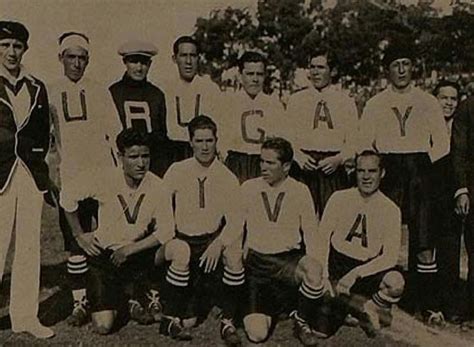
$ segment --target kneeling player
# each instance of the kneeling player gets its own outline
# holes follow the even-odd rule
[[[166,283],[163,288],[164,310],[165,317],[160,326],[161,333],[176,339],[185,340],[191,338],[186,328],[195,324],[195,318],[200,315],[199,309],[204,297],[222,296],[217,303],[223,310],[223,318],[221,322],[221,336],[227,345],[241,345],[233,321],[244,282],[244,273],[242,261],[242,249],[238,239],[242,229],[242,224],[235,201],[238,202],[239,184],[237,178],[216,158],[217,128],[213,120],[203,115],[192,118],[188,126],[191,146],[193,150],[193,157],[173,164],[165,175],[164,181],[172,192],[175,210],[176,238],[186,243],[187,247],[180,254],[186,257],[186,263],[179,267],[173,265],[169,266],[166,277]],[[221,254],[224,265],[223,274],[215,269],[220,264]]]
[[[158,248],[168,242],[167,246],[172,249],[177,240],[170,241],[173,236],[173,218],[170,198],[160,179],[148,171],[150,162],[149,136],[130,128],[121,132],[117,138],[117,146],[122,170],[113,168],[109,171],[92,171],[78,177],[76,183],[61,192],[61,203],[66,213],[66,217],[78,244],[89,257],[90,268],[87,286],[93,321],[96,331],[101,334],[108,334],[113,327],[121,301],[125,293],[130,294],[129,306],[131,318],[144,323],[151,323],[151,320],[144,321],[143,316],[147,313],[140,304],[145,301],[143,288],[138,288],[136,284],[141,285],[149,271],[153,271]],[[77,208],[79,201],[87,198],[95,198],[99,203],[99,225],[94,233],[84,233],[79,220]],[[163,252],[162,246],[158,252]]]
[[[329,200],[322,218],[319,231],[323,241],[319,244],[324,247],[323,256],[324,277],[329,279],[335,286],[337,297],[330,305],[337,310],[330,310],[332,316],[318,318],[321,324],[328,324],[323,329],[327,335],[335,332],[344,321],[345,317],[356,298],[362,298],[360,311],[361,325],[369,336],[374,335],[381,325],[391,325],[391,305],[399,301],[404,289],[404,280],[400,272],[394,269],[397,263],[401,240],[401,216],[400,209],[378,189],[385,172],[382,166],[381,158],[375,151],[364,151],[356,159],[357,187],[334,193]]]
[[[279,309],[286,303],[290,303],[291,316],[295,319],[295,333],[302,343],[308,346],[316,344],[320,334],[312,328],[312,320],[324,294],[324,286],[322,280],[322,267],[316,260],[314,243],[317,230],[317,218],[310,192],[305,185],[288,176],[293,158],[293,150],[289,142],[281,138],[271,138],[264,141],[261,151],[261,164],[262,177],[246,181],[242,186],[243,210],[247,231],[246,246],[249,250],[246,260],[246,268],[249,290],[248,306],[244,322],[245,329],[249,340],[254,343],[262,343],[268,338],[273,319],[280,313]],[[299,231],[303,230],[303,241]]]

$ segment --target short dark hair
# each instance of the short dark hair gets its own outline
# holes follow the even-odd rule
[[[291,143],[285,139],[280,137],[268,137],[263,143],[261,149],[269,149],[273,150],[278,154],[278,158],[282,163],[286,163],[290,162],[291,163],[293,159],[294,153]]]
[[[266,65],[266,61],[265,57],[261,54],[257,52],[253,51],[246,51],[240,58],[238,62],[238,67],[240,72],[242,72],[244,68],[245,63],[263,63],[265,67]]]
[[[357,170],[357,165],[359,158],[364,157],[369,157],[374,156],[378,158],[379,160],[379,167],[380,169],[384,169],[385,167],[383,157],[379,152],[371,149],[366,149],[356,155],[355,160],[355,166]]]
[[[198,42],[193,37],[189,36],[181,36],[173,42],[173,54],[176,55],[177,55],[179,50],[179,46],[184,43],[188,43],[192,44],[196,47],[198,55],[200,52],[200,48]]]
[[[197,129],[210,129],[215,137],[217,138],[217,126],[215,122],[208,116],[204,115],[200,115],[196,117],[195,117],[190,121],[188,125],[189,139],[192,140]]]
[[[73,31],[68,32],[64,33],[58,39],[60,45],[67,37],[72,36],[74,35],[79,36],[85,39],[87,43],[91,43],[89,41],[89,37],[82,33]]]
[[[338,60],[336,54],[329,47],[325,47],[323,46],[312,50],[310,53],[308,61],[308,67],[310,64],[312,59],[321,56],[325,57],[327,61],[327,63],[331,70],[336,67],[337,67],[338,63]]]
[[[440,89],[446,87],[450,87],[454,88],[457,92],[457,97],[459,100],[460,94],[460,88],[459,84],[453,81],[447,80],[441,80],[435,87],[433,91],[433,95],[437,96],[439,93]]]
[[[123,154],[127,148],[135,146],[146,146],[150,149],[150,138],[149,134],[143,131],[132,128],[128,128],[121,131],[117,136],[116,141],[116,145],[119,152]]]

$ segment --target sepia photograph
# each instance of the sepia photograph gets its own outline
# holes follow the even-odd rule
[[[474,0],[0,0],[0,346],[229,346],[468,347],[474,344],[474,206],[474,107]]]

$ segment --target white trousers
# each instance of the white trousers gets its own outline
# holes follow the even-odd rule
[[[40,265],[40,240],[41,218],[43,202],[43,195],[37,188],[32,177],[28,173],[21,163],[18,163],[7,188],[0,196],[0,282],[3,277],[6,258],[13,232],[15,230],[15,247],[11,277],[10,300],[10,315],[13,328],[33,323],[37,320],[39,295]]]

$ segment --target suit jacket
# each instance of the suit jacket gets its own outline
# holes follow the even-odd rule
[[[7,93],[3,78],[0,78],[0,195],[7,188],[13,174],[15,166],[20,164],[20,160],[25,164],[29,172],[35,181],[37,188],[41,191],[47,190],[49,183],[48,167],[45,161],[45,157],[49,147],[49,135],[50,127],[48,98],[46,88],[42,82],[30,75],[25,75],[24,88],[26,87],[30,97],[30,104],[29,113],[21,124],[16,124],[13,107]]]
[[[456,111],[454,117],[451,141],[451,152],[454,174],[454,182],[456,190],[467,188],[471,196],[474,194],[474,97],[471,97],[460,104]]]

